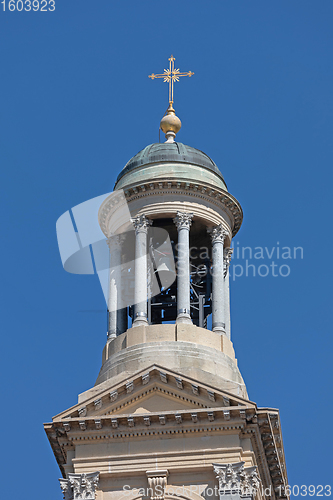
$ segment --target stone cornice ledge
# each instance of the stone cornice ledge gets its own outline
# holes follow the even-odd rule
[[[180,182],[167,180],[158,180],[160,181],[137,184],[127,187],[124,191],[120,190],[119,197],[123,200],[122,191],[127,202],[146,197],[159,195],[164,196],[168,194],[175,194],[188,196],[192,198],[197,198],[206,201],[224,209],[228,214],[233,222],[232,233],[233,237],[237,233],[242,223],[243,217],[242,209],[238,201],[228,192],[220,188],[203,183]],[[111,196],[104,201],[99,211],[99,223],[104,234],[107,235],[108,231],[108,221],[111,210],[115,204],[114,200],[115,192]]]

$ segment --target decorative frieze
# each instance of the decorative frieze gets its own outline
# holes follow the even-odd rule
[[[96,500],[96,490],[98,486],[99,480],[99,471],[94,473],[82,474],[78,474],[68,473],[68,479],[59,479],[61,488],[63,493],[64,500]]]
[[[114,430],[123,425],[128,427],[141,426],[143,423],[148,426],[155,424],[165,425],[167,423],[172,424],[172,417],[174,422],[180,423],[191,420],[195,423],[199,422],[204,423],[205,420],[209,422],[215,422],[223,425],[222,419],[227,421],[234,420],[238,427],[244,427],[244,422],[240,422],[239,416],[242,416],[242,420],[249,420],[251,416],[247,408],[232,407],[230,408],[214,408],[207,406],[204,408],[198,408],[198,410],[178,411],[170,412],[170,415],[160,415],[156,414],[148,415],[109,415],[97,416],[89,420],[76,418],[72,419],[70,423],[65,421],[59,423],[62,434],[66,431],[79,429],[82,431],[87,431],[88,436],[84,439],[93,439],[93,429],[106,429],[111,426]],[[268,440],[269,435],[265,435],[263,442],[263,446],[266,451],[268,458],[273,454],[268,451],[276,448],[272,435]],[[130,401],[138,400],[135,398]],[[161,391],[168,393],[170,391]]]
[[[219,487],[220,499],[222,500],[224,495],[237,494],[254,497],[260,485],[260,479],[255,466],[245,468],[244,466],[245,462],[237,462],[239,463],[227,464],[213,464],[214,468],[214,471],[219,482]]]
[[[123,190],[126,197],[122,196],[122,203],[149,196],[158,194],[163,196],[165,194],[187,195],[193,198],[198,198],[204,202],[209,202],[214,204],[227,210],[235,221],[232,230],[233,236],[237,233],[241,225],[243,217],[242,210],[237,200],[228,193],[223,190],[216,190],[212,192],[207,186],[176,181],[172,183],[168,182],[165,186],[160,187],[158,183],[154,183],[150,182]],[[113,208],[115,205],[113,198],[114,193],[112,193],[112,198],[105,201],[100,212],[99,220],[103,233],[107,236],[108,225],[110,218],[114,212]],[[121,189],[118,193],[122,193]]]

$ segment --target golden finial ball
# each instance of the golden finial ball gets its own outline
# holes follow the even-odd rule
[[[181,127],[181,121],[176,115],[174,110],[171,103],[170,103],[167,113],[162,119],[160,123],[160,127],[162,131],[166,134],[169,132],[173,132],[176,134],[178,133]]]

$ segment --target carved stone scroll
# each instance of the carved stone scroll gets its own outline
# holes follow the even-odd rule
[[[145,471],[148,479],[148,490],[151,500],[164,500],[164,495],[167,484],[167,479],[169,474],[168,470],[156,470],[152,471]]]

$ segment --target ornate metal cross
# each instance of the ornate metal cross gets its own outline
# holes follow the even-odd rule
[[[154,74],[148,75],[152,80],[156,78],[163,78],[165,82],[169,82],[169,104],[173,104],[173,92],[174,82],[179,82],[179,77],[186,76],[190,77],[195,74],[191,71],[187,72],[182,72],[181,73],[179,69],[175,69],[174,64],[175,59],[172,54],[169,60],[169,69],[165,69],[163,74]]]

